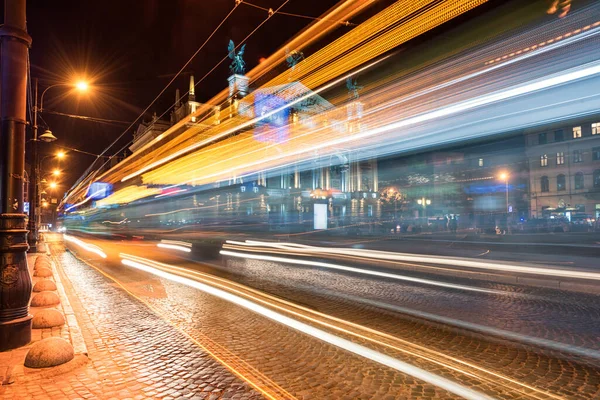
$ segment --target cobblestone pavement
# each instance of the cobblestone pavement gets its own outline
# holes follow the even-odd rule
[[[109,254],[108,260],[90,258],[94,264],[113,276],[200,343],[212,343],[236,355],[252,372],[250,379],[265,387],[275,384],[297,398],[340,399],[453,398],[452,394],[412,377],[350,353],[273,322],[239,307],[189,287],[118,265],[119,251],[230,279],[293,302],[383,333],[372,334],[361,328],[363,336],[351,334],[354,327],[338,335],[497,398],[558,398],[591,399],[600,397],[600,366],[593,360],[541,349],[411,317],[364,299],[414,307],[440,303],[436,312],[445,313],[456,300],[458,314],[489,312],[480,322],[493,319],[495,307],[505,312],[504,328],[510,328],[510,300],[498,295],[463,294],[443,289],[432,289],[416,284],[399,284],[312,268],[301,268],[259,261],[229,260],[224,267],[217,268],[185,259],[175,252],[158,250],[153,244],[93,241]],[[556,317],[574,312],[580,316],[597,308],[589,299],[565,298],[564,304],[555,298],[541,300],[547,293],[539,290],[532,299],[530,323],[534,324],[527,333],[544,332],[544,307],[553,307],[560,311]],[[521,299],[522,305],[514,310],[514,323],[527,318],[526,301]],[[574,344],[585,346],[591,336],[582,341],[576,330],[570,339]],[[582,330],[587,336],[596,323],[598,315],[591,312],[589,326]],[[91,256],[80,251],[83,258]]]
[[[81,328],[89,354],[89,361],[86,365],[60,375],[20,382],[0,388],[0,397],[7,399],[116,398],[158,398],[233,399],[254,399],[263,398],[260,394],[214,359],[188,337],[117,286],[114,282],[62,250],[61,246],[53,245],[53,253],[59,260],[70,282],[64,283]]]

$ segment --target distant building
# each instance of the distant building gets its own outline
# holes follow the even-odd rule
[[[526,150],[530,168],[531,216],[539,218],[546,217],[565,217],[570,220],[589,217],[600,218],[600,116],[593,119],[580,120],[574,123],[557,125],[540,129],[536,129],[526,132]]]

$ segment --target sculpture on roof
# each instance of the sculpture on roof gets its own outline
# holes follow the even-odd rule
[[[352,100],[356,100],[360,97],[359,92],[363,87],[362,86],[358,86],[357,79],[347,78],[346,81],[346,86],[348,90],[348,94],[350,99]]]
[[[243,75],[245,72],[245,63],[243,59],[243,55],[245,50],[246,43],[245,45],[244,43],[236,54],[234,42],[231,39],[228,46],[228,56],[232,61],[229,68],[232,74]]]
[[[291,53],[287,47],[286,49],[286,61],[289,68],[293,71],[298,63],[304,59],[304,54],[300,51],[296,50],[292,50]]]

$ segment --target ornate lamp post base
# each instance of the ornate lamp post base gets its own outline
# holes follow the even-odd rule
[[[27,264],[26,252],[28,248],[26,237],[28,232],[25,228],[25,214],[0,214],[0,348],[0,352],[25,345],[31,341],[31,324],[32,317],[29,313],[29,303],[32,287],[32,283]]]

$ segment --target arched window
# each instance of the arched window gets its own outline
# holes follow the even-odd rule
[[[566,179],[564,174],[559,174],[557,177],[557,191],[562,191],[566,190]]]
[[[549,180],[547,176],[542,176],[541,179],[541,192],[549,192]]]
[[[582,172],[577,172],[575,175],[575,182],[574,180],[576,190],[583,189],[584,187],[584,176]]]
[[[593,184],[595,188],[600,188],[600,169],[598,169],[593,172]]]

